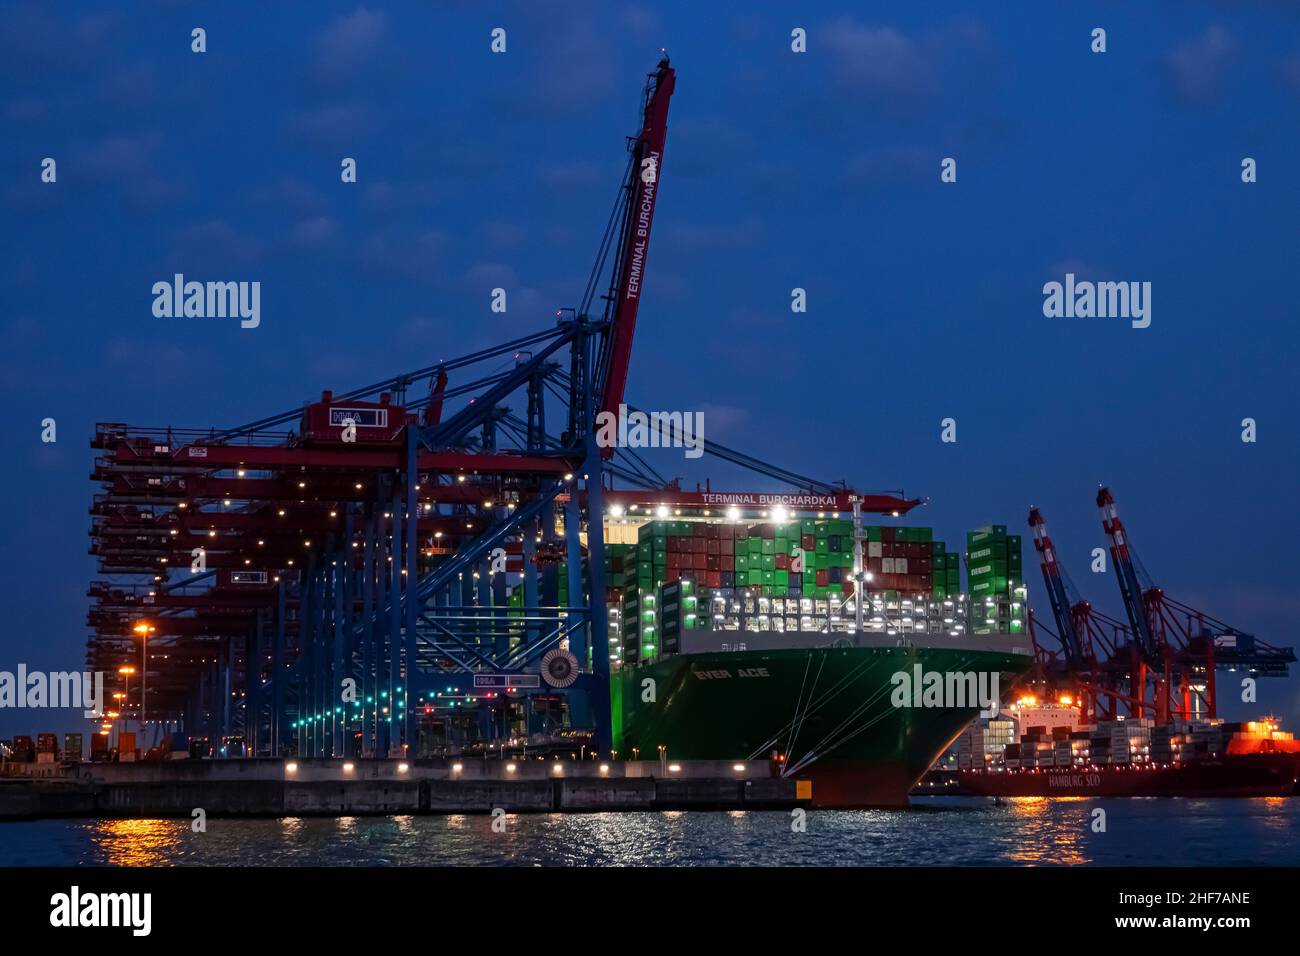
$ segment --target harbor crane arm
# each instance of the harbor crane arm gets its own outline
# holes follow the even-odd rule
[[[600,411],[616,413],[623,398],[630,362],[632,343],[644,282],[651,231],[661,178],[669,102],[675,87],[675,73],[665,55],[647,85],[642,131],[631,145],[632,159],[627,187],[627,197],[615,269],[616,283],[611,290],[612,303],[607,303],[607,315],[612,310],[601,357],[597,382]],[[613,452],[613,447],[604,449],[604,457],[608,459]]]
[[[1084,662],[1083,648],[1072,615],[1072,608],[1054,545],[1048,535],[1041,511],[1035,507],[1030,510],[1028,520],[1032,532],[1034,547],[1038,554],[1045,586],[1051,605],[1054,619],[1067,662],[1071,668],[1079,668]]]
[[[1098,492],[1096,502],[1101,514],[1103,527],[1110,540],[1110,553],[1130,626],[1141,649],[1151,661],[1159,660],[1159,648],[1145,608],[1143,593],[1126,530],[1117,513],[1113,497],[1107,487],[1101,487]]]

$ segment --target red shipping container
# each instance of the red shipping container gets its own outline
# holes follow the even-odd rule
[[[712,555],[718,555],[720,552],[720,543],[718,539],[714,538],[706,539],[706,553]]]
[[[707,553],[708,541],[701,537],[691,538],[692,550],[698,554],[703,554]]]
[[[719,572],[713,571],[705,573],[705,586],[711,588],[716,588],[720,587],[721,576]]]
[[[706,536],[707,532],[707,525],[702,523],[693,523],[691,532],[693,537],[702,538]]]
[[[895,528],[888,526],[884,526],[882,529],[882,541],[891,543],[895,541]]]
[[[682,566],[682,555],[675,552],[669,552],[666,561],[666,571],[671,572],[679,571]]]
[[[734,528],[734,536],[736,540],[745,540],[749,538],[750,534],[748,526],[744,525],[736,525]]]
[[[715,524],[705,524],[705,537],[711,539],[717,539],[720,537],[719,530],[719,526]]]
[[[789,570],[789,556],[785,554],[776,553],[774,562],[776,570]]]
[[[733,540],[735,536],[735,526],[728,524],[716,525],[719,529],[719,537],[723,540]]]
[[[801,535],[801,547],[806,551],[815,551],[816,543],[815,535]]]
[[[705,555],[706,569],[710,571],[717,571],[721,570],[720,565],[720,557],[715,554],[713,555]]]
[[[816,586],[821,587],[829,586],[829,569],[820,569],[816,571],[815,580]]]
[[[723,572],[734,572],[735,568],[735,559],[734,555],[724,554],[719,556],[720,564],[720,570]]]

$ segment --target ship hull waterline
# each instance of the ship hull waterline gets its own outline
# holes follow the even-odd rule
[[[1115,766],[1003,771],[957,771],[956,780],[961,791],[981,796],[1004,797],[1163,797],[1218,798],[1283,797],[1293,795],[1300,765],[1295,754],[1242,754],[1207,758],[1183,765],[1141,766]]]
[[[658,758],[662,746],[665,760],[769,761],[772,772],[811,782],[810,806],[822,810],[909,806],[909,790],[980,711],[978,697],[962,707],[896,705],[894,675],[924,673],[997,675],[997,686],[1003,695],[1030,665],[1026,656],[974,647],[857,646],[709,652],[677,655],[620,671],[613,684],[615,748],[624,757]]]

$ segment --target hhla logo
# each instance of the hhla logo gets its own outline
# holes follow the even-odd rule
[[[625,404],[620,404],[618,412],[602,411],[596,417],[596,442],[599,447],[642,448],[685,448],[684,457],[692,459],[701,457],[703,453],[703,412],[653,412],[648,414],[637,410],[629,411]]]
[[[909,707],[922,708],[960,709],[980,707],[980,716],[986,718],[996,716],[1000,708],[999,673],[995,671],[987,672],[951,672],[925,671],[918,662],[911,673],[901,670],[890,677],[894,687],[890,702],[897,708]]]

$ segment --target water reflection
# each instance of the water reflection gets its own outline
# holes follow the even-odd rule
[[[1022,797],[1010,799],[1008,807],[1018,839],[1007,851],[1008,862],[1030,865],[1079,865],[1093,862],[1087,843],[1088,835],[1103,835],[1092,829],[1096,819],[1089,808],[1090,801],[1085,798]]]
[[[85,826],[98,864],[114,866],[163,866],[177,863],[184,854],[184,834],[190,832],[190,825],[186,821],[157,819],[116,819],[95,821]]]
[[[422,816],[256,819],[211,818],[204,834],[193,834],[190,821],[147,819],[7,823],[0,828],[0,864],[154,866],[198,864],[220,866],[373,865],[550,866],[761,865],[779,866],[894,865],[1294,865],[1300,858],[1300,800],[1124,800],[1073,798],[1013,798],[1000,805],[979,798],[925,798],[911,811],[808,812],[806,830],[794,831],[786,811],[666,812]],[[1093,811],[1104,808],[1108,833],[1093,831]]]

